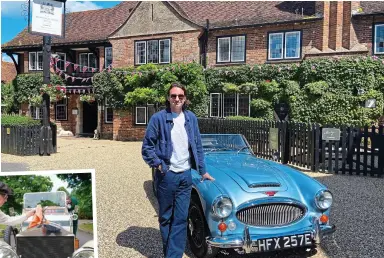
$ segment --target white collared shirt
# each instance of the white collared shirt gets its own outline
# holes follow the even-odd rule
[[[172,112],[173,120],[173,127],[171,131],[171,139],[173,148],[172,155],[170,161],[170,170],[174,172],[182,172],[191,168],[188,137],[185,127],[185,116],[183,111],[179,114]]]

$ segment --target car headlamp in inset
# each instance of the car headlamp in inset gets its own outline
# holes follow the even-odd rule
[[[326,190],[322,190],[318,192],[315,197],[315,202],[317,207],[322,210],[326,210],[330,208],[333,202],[333,197],[330,191]]]
[[[225,218],[229,216],[232,212],[233,207],[231,199],[227,197],[218,197],[214,202],[212,206],[212,210],[214,214],[215,215],[220,218]]]

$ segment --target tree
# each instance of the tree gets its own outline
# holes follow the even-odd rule
[[[71,196],[77,197],[79,204],[78,202],[79,210],[79,218],[84,219],[92,219],[93,215],[92,214],[92,188],[91,173],[77,173],[73,174],[65,174],[57,175],[59,179],[63,180],[67,182],[69,187],[73,189]]]
[[[14,208],[15,212],[21,214],[23,206],[23,197],[25,193],[36,192],[51,192],[53,185],[50,178],[45,176],[27,175],[21,176],[2,176],[1,181],[7,184],[13,191],[14,196],[9,196],[7,201],[1,208],[2,211],[9,214],[9,209],[10,207]]]
[[[58,188],[57,191],[64,191],[68,197],[70,194],[66,188],[62,186]]]

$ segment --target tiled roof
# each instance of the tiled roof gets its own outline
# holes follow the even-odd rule
[[[201,26],[206,26],[206,20],[209,19],[210,29],[228,27],[254,25],[305,20],[316,19],[314,1],[177,1],[168,3],[183,17]],[[52,44],[65,44],[87,42],[98,42],[107,41],[108,36],[122,25],[127,19],[130,13],[138,3],[137,1],[123,2],[112,8],[89,11],[71,13],[67,14],[66,23],[66,32],[65,39],[53,38]],[[10,41],[2,45],[3,48],[14,48],[18,46],[41,46],[43,37],[29,34],[26,28]],[[384,5],[381,1],[373,2],[369,2],[361,1],[361,6],[363,10],[364,14],[377,13],[384,13]]]
[[[361,14],[375,14],[377,13],[384,14],[384,2],[380,1],[361,1],[360,3],[361,9],[362,7],[363,13]]]
[[[17,74],[14,63],[12,62],[8,62],[2,61],[1,64],[1,82],[9,82],[13,80],[16,76]]]
[[[106,40],[110,33],[116,29],[127,19],[129,13],[138,2],[121,2],[120,4],[112,8],[70,13],[66,15],[66,25],[65,38],[62,39],[58,38],[52,38],[52,44],[63,43],[73,43],[80,42],[99,41]],[[29,34],[26,27],[22,32],[17,35],[14,39],[2,45],[2,47],[13,46],[11,47],[20,46],[42,45],[42,36],[40,36]]]
[[[191,20],[203,26],[206,26],[206,19],[209,19],[211,29],[212,28],[250,25],[290,21],[306,19],[314,16],[315,12],[315,2],[303,1],[288,2],[284,1],[187,1],[178,1],[177,3],[180,7],[188,16]]]

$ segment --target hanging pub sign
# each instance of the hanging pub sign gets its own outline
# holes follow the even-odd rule
[[[278,115],[279,120],[285,120],[289,112],[289,105],[286,103],[276,103],[274,107],[274,112],[275,110],[277,117]]]
[[[28,28],[30,33],[39,35],[60,37],[63,38],[65,30],[65,0],[29,0],[29,11]]]

